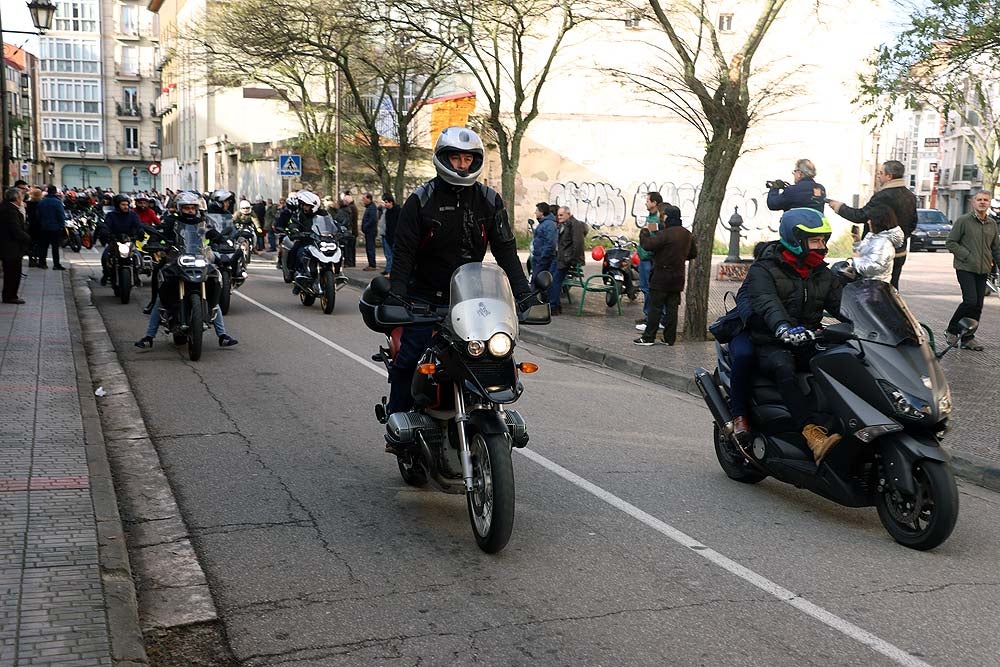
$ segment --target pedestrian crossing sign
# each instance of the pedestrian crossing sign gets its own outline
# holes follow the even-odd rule
[[[301,155],[284,154],[279,156],[278,165],[279,177],[300,177],[302,173]]]

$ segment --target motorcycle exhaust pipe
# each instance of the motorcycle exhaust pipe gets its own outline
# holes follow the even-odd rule
[[[711,374],[703,368],[699,367],[694,371],[695,381],[701,394],[715,421],[728,437],[733,434],[733,420],[728,402],[723,397]]]

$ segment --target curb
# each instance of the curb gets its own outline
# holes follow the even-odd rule
[[[73,354],[84,434],[84,442],[90,479],[91,497],[94,508],[98,541],[98,558],[104,596],[113,664],[117,666],[148,665],[148,660],[140,627],[137,597],[124,533],[107,453],[102,425],[93,391],[93,383],[87,358],[79,313],[80,305],[74,298],[73,279],[63,284],[67,307],[67,320],[72,338],[80,345],[73,345]]]
[[[78,278],[76,268],[71,271],[73,295],[76,303],[90,380],[81,390],[94,405],[91,422],[103,429],[102,445],[110,466],[105,485],[111,494],[117,488],[121,505],[114,508],[120,530],[118,559],[135,574],[138,612],[138,625],[142,631],[215,621],[218,617],[205,576],[191,542],[190,537],[128,381],[85,278]],[[107,392],[98,405],[93,391],[100,386]]]
[[[520,329],[519,338],[580,359],[697,397],[701,396],[693,377],[693,373],[650,366],[626,357],[583,344],[552,337],[533,328]],[[1000,466],[972,454],[956,453],[949,450],[953,470],[956,475],[973,484],[995,491],[1000,492]],[[348,284],[363,290],[369,283],[348,275]]]

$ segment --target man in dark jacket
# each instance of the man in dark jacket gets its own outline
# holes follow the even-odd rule
[[[11,187],[4,192],[3,201],[0,205],[0,260],[3,270],[2,302],[6,304],[24,304],[24,300],[19,298],[18,294],[22,273],[22,259],[27,251],[31,241],[21,209],[22,203],[22,190],[16,187]]]
[[[899,279],[902,267],[906,260],[909,239],[917,224],[917,201],[915,195],[908,189],[904,180],[904,165],[900,162],[893,159],[884,163],[876,175],[881,187],[863,208],[855,208],[847,206],[840,201],[830,200],[829,205],[840,216],[856,224],[863,224],[868,221],[870,209],[882,204],[893,210],[898,223],[904,234],[905,240],[902,247],[897,249],[893,264],[891,283],[893,287],[899,289]]]
[[[816,168],[810,159],[800,159],[796,163],[793,173],[794,183],[789,185],[780,180],[770,182],[767,203],[768,209],[774,211],[787,211],[794,208],[811,208],[823,213],[826,194],[825,186],[815,182]]]
[[[664,322],[663,341],[671,346],[676,342],[677,313],[685,283],[686,261],[694,259],[698,254],[691,232],[682,226],[681,213],[679,207],[667,205],[665,209],[665,227],[654,235],[658,223],[650,223],[640,231],[639,244],[645,251],[653,253],[650,281],[650,303],[644,334],[633,342],[637,345],[646,346],[653,345],[662,316]]]
[[[382,236],[382,246],[386,261],[385,269],[381,274],[391,277],[392,266],[393,262],[393,248],[395,235],[400,213],[400,209],[395,203],[394,196],[387,192],[382,194],[384,224],[384,232]]]
[[[779,230],[780,242],[767,247],[748,270],[746,279],[753,312],[748,322],[748,328],[757,350],[757,367],[774,381],[783,401],[818,463],[829,449],[841,439],[840,434],[829,434],[828,417],[816,413],[810,414],[809,400],[799,387],[795,372],[808,370],[809,359],[815,354],[814,331],[820,328],[824,310],[839,314],[842,285],[825,263],[826,243],[832,231],[828,221],[815,209],[799,208],[783,213]]]
[[[552,315],[561,315],[561,304],[562,282],[575,267],[583,267],[585,260],[585,242],[587,234],[587,224],[574,218],[568,206],[558,207],[557,215],[558,233],[556,248],[556,268],[549,294],[549,300]]]
[[[61,264],[59,252],[65,232],[66,212],[55,185],[49,184],[46,190],[47,194],[38,204],[37,213],[41,235],[39,258],[39,268],[47,268],[45,256],[50,245],[52,249],[53,270],[66,270]]]
[[[368,264],[363,271],[376,271],[376,242],[378,222],[378,210],[376,205],[370,192],[367,192],[362,195],[362,203],[364,207],[364,211],[361,224],[361,230],[364,235],[367,260]]]

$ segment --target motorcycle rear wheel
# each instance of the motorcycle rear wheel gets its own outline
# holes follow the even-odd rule
[[[336,288],[334,276],[332,271],[327,271],[322,274],[320,279],[322,291],[320,299],[322,309],[325,314],[331,314],[334,310],[336,299]]]
[[[221,271],[221,287],[219,299],[219,306],[223,315],[227,315],[230,309],[231,303],[231,298],[232,286],[231,277],[228,271]]]
[[[131,268],[123,266],[118,269],[118,286],[117,294],[119,297],[122,304],[128,304],[130,300],[131,286]]]
[[[73,252],[79,253],[81,251],[82,243],[79,236],[76,234],[71,234],[69,242],[70,248]]]
[[[612,285],[611,289],[605,293],[605,298],[607,307],[611,308],[617,304],[619,297],[618,290],[616,285]]]
[[[469,441],[470,455],[472,459],[473,490],[467,493],[467,503],[470,520],[478,547],[487,553],[497,553],[507,545],[513,528],[515,503],[514,498],[515,489],[509,442],[506,434],[487,434],[472,432]]]
[[[722,469],[729,478],[745,484],[756,484],[767,477],[754,467],[739,451],[736,447],[721,430],[718,425],[713,423],[713,433],[716,455]]]
[[[888,487],[879,495],[876,506],[879,517],[883,525],[896,542],[915,550],[930,550],[940,545],[950,536],[956,524],[959,508],[959,497],[953,473],[947,465],[936,461],[923,460],[914,465],[912,473],[917,492],[916,497],[905,497],[900,493]]]
[[[202,353],[204,312],[202,298],[200,294],[192,294],[187,297],[189,301],[188,311],[189,315],[189,331],[187,337],[188,353],[190,361],[198,361]]]

